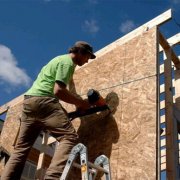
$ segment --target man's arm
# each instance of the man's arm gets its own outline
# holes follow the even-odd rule
[[[61,100],[67,103],[73,104],[78,108],[82,109],[83,110],[90,108],[90,105],[88,101],[80,99],[81,98],[78,98],[71,93],[70,93],[68,89],[67,89],[65,84],[60,82],[55,82],[54,89],[54,95],[58,97]]]

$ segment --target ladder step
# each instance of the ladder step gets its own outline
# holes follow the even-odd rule
[[[110,173],[108,171],[101,167],[94,164],[90,162],[88,162],[88,166],[98,170],[99,171],[106,173]]]
[[[108,173],[108,171],[101,167],[94,164],[90,162],[88,162],[88,167],[90,167],[98,170],[99,171],[106,173]],[[81,165],[77,163],[75,163],[74,161],[73,166],[78,168],[81,169]],[[92,173],[94,173],[96,172],[91,169],[88,170]]]
[[[81,169],[81,165],[77,163],[75,163],[74,161],[73,166],[79,169]],[[94,174],[96,173],[97,172],[92,169],[89,169],[89,172],[93,174]]]
[[[111,175],[110,170],[109,159],[104,155],[102,155],[96,158],[94,164],[88,161],[87,150],[86,146],[84,146],[84,145],[80,143],[73,147],[71,151],[68,159],[66,163],[66,165],[60,178],[60,180],[68,180],[69,171],[70,171],[73,166],[79,169],[81,169],[81,176],[82,180],[95,180],[96,177],[98,172],[99,171],[103,172],[106,179],[107,180],[111,180]],[[74,162],[79,154],[80,158],[80,164]]]

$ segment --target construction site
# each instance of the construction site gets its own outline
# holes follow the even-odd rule
[[[84,66],[76,68],[73,78],[73,82],[68,86],[71,92],[80,94],[82,98],[86,98],[89,88],[96,89],[106,101],[112,113],[108,114],[106,110],[76,118],[72,122],[79,136],[79,142],[86,146],[88,151],[88,161],[93,163],[98,156],[104,155],[109,159],[110,167],[110,177],[106,177],[106,180],[162,180],[162,173],[165,173],[166,179],[171,180],[180,180],[179,158],[180,120],[180,57],[174,50],[180,43],[180,33],[176,34],[170,38],[166,38],[160,30],[160,26],[172,20],[172,9],[168,10],[117,40],[106,46],[95,53],[97,58]],[[6,119],[2,122],[2,128],[0,138],[1,155],[0,162],[0,176],[3,171],[6,163],[13,150],[15,145],[20,124],[20,118],[23,104],[24,94],[8,102],[0,107],[0,114],[6,114]],[[36,141],[29,154],[23,173],[21,180],[43,179],[45,172],[49,165],[55,149],[58,144],[57,141],[46,132],[42,132]],[[68,180],[80,180],[82,167],[78,168],[72,167]],[[75,111],[74,106],[61,102],[64,108],[69,112]],[[97,172],[96,180],[105,179],[105,173]]]

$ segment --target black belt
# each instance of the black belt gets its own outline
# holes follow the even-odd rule
[[[29,95],[24,95],[24,99],[28,99],[33,97],[35,96]]]
[[[28,99],[34,97],[42,97],[40,98],[45,97],[49,97],[54,98],[58,100],[58,98],[49,96],[38,96],[28,95],[24,95],[24,99]]]

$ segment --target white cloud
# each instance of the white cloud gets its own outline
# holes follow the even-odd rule
[[[21,85],[22,86],[29,86],[31,81],[30,77],[28,76],[24,70],[18,67],[18,64],[14,56],[9,48],[3,45],[0,45],[0,80],[3,81],[3,85],[5,83],[7,83],[13,87]]]
[[[91,34],[96,34],[99,30],[100,29],[98,25],[96,20],[85,20],[85,21],[82,26],[83,30]]]
[[[180,4],[180,0],[172,0],[172,3],[176,4]]]
[[[120,27],[119,28],[120,32],[124,33],[128,33],[129,32],[133,29],[135,28],[135,23],[131,20],[126,20],[125,22],[121,23]]]

